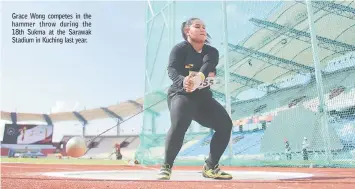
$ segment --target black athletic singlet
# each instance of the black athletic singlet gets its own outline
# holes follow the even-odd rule
[[[175,93],[190,94],[186,92],[183,88],[183,81],[185,77],[189,75],[189,71],[202,72],[207,79],[209,72],[216,72],[216,67],[218,63],[219,59],[219,53],[217,49],[209,45],[205,44],[203,47],[201,52],[197,52],[188,41],[183,41],[174,46],[171,52],[169,57],[168,72],[169,77],[173,82],[169,89],[169,94]],[[209,86],[201,89],[196,89],[193,93],[205,91],[209,91],[210,87]]]

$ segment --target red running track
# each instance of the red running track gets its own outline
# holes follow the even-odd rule
[[[76,171],[107,170],[141,170],[145,168],[134,166],[111,166],[65,165],[49,165],[27,164],[19,164],[1,163],[1,188],[6,189],[69,189],[127,189],[131,188],[138,189],[161,189],[165,188],[190,189],[215,188],[228,189],[350,189],[355,188],[355,169],[319,168],[286,168],[232,167],[223,167],[224,170],[255,171],[298,172],[306,173],[310,173],[314,175],[312,178],[287,180],[262,181],[254,180],[210,182],[196,181],[118,181],[110,181],[82,179],[48,177],[35,174],[39,172]],[[201,167],[177,167],[173,170],[197,170]]]

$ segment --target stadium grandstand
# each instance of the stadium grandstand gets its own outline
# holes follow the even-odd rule
[[[43,147],[42,154],[54,153],[58,148],[64,156],[65,142],[72,136],[84,136],[89,140],[96,136],[86,134],[91,125],[101,125],[101,132],[91,132],[99,134],[116,124],[115,132],[97,137],[90,145],[90,151],[82,158],[113,158],[114,145],[120,143],[123,158],[137,160],[143,164],[160,164],[164,155],[164,139],[169,126],[169,115],[166,102],[166,92],[171,82],[166,73],[167,60],[171,47],[181,40],[179,26],[187,17],[200,14],[192,7],[201,6],[209,7],[212,12],[217,12],[218,21],[222,22],[223,13],[227,14],[229,28],[252,28],[244,38],[236,38],[238,30],[229,29],[227,33],[220,24],[213,26],[212,22],[218,22],[208,13],[201,13],[201,17],[210,25],[211,36],[227,34],[229,44],[221,43],[218,39],[215,45],[220,51],[220,60],[217,69],[217,78],[219,82],[211,87],[215,98],[223,104],[230,112],[234,125],[230,144],[222,159],[222,164],[249,166],[327,166],[339,166],[350,167],[355,165],[355,5],[355,1],[315,1],[311,3],[314,14],[310,15],[305,1],[287,1],[275,2],[272,11],[265,16],[251,17],[242,22],[234,21],[231,9],[222,9],[219,2],[147,1],[147,26],[145,95],[141,98],[111,106],[88,110],[47,114],[35,114],[1,111],[1,118],[9,127],[33,121],[40,122],[53,127],[52,132],[58,127],[72,121],[79,122],[78,134],[63,136],[59,143],[48,142],[47,147]],[[188,165],[200,165],[209,153],[209,144],[213,132],[193,122],[186,135],[183,147],[177,158],[177,164]],[[135,134],[125,135],[121,133],[120,124],[125,119],[138,113],[144,109],[142,129]],[[10,154],[18,145],[5,145],[3,140],[1,147],[3,156]],[[263,2],[244,2],[243,6],[260,7]],[[228,7],[239,6],[242,2],[227,2]],[[308,21],[311,15],[313,22]],[[5,126],[4,139],[7,132]],[[251,7],[250,12],[256,11]],[[40,148],[35,144],[34,149]]]

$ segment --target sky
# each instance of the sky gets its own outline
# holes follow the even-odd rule
[[[88,109],[107,106],[128,100],[133,100],[143,96],[145,91],[145,51],[146,29],[145,19],[146,11],[146,1],[78,1],[74,2],[66,1],[59,2],[47,1],[32,2],[28,1],[16,2],[7,1],[2,4],[1,11],[2,16],[1,51],[1,66],[0,99],[2,111],[9,111],[37,113],[45,113]],[[90,13],[92,17],[92,35],[88,37],[88,43],[75,45],[71,44],[12,44],[11,39],[11,31],[12,13],[32,13],[30,12],[43,14],[56,13]],[[281,2],[261,2],[229,1],[227,8],[229,23],[229,41],[237,43],[252,33],[257,28],[247,21],[250,17],[264,18]],[[179,27],[181,22],[190,17],[200,17],[207,25],[207,30],[213,36],[212,45],[219,46],[222,41],[222,5],[219,1],[213,2],[182,2],[177,2],[176,31],[175,43],[182,41]],[[154,70],[166,71],[166,59],[160,58]],[[141,126],[141,119],[137,119],[133,124],[136,128]],[[158,12],[158,7],[165,5],[154,2],[154,11]],[[155,35],[159,34],[159,24],[154,24]],[[166,56],[169,51],[164,49],[159,51]],[[156,77],[163,78],[158,74],[152,74]],[[165,36],[163,41],[168,41]],[[162,23],[162,16],[159,22]]]

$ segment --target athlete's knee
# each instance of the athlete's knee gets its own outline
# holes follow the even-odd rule
[[[225,131],[229,133],[231,133],[231,132],[233,125],[232,121],[228,121],[225,126]]]
[[[216,101],[214,101],[214,105],[213,105],[216,110],[217,110],[214,115],[216,120],[214,121],[217,121],[218,125],[216,125],[215,131],[218,132],[216,131],[222,132],[226,132],[230,133],[232,129],[233,125],[233,124],[232,120],[230,116],[224,107]]]
[[[225,118],[220,120],[220,127],[219,127],[215,130],[219,132],[230,133],[231,131],[233,126],[233,122],[232,121],[229,117],[230,116],[226,117]]]

